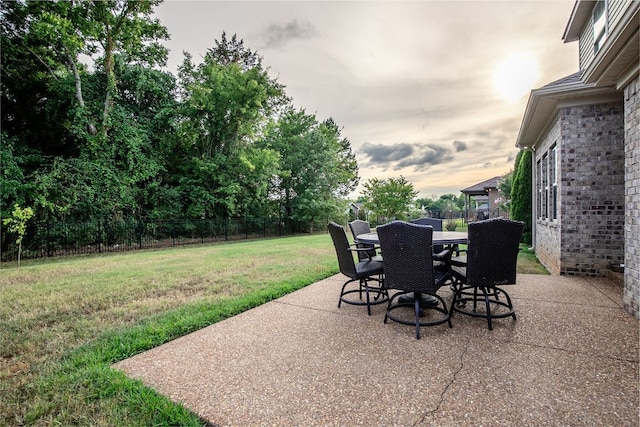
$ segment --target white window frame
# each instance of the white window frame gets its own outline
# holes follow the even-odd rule
[[[549,178],[550,192],[549,196],[550,198],[549,202],[550,208],[550,219],[557,220],[558,216],[558,186],[557,180],[558,172],[557,168],[558,162],[557,150],[557,146],[555,143],[551,148],[549,154]]]
[[[542,219],[542,160],[538,160],[536,164],[537,177],[536,178],[536,207],[536,216],[538,219]]]
[[[597,54],[600,49],[603,45],[607,38],[608,30],[608,7],[607,0],[598,0],[595,5],[592,12],[592,18],[594,42],[594,54]]]
[[[540,164],[540,168],[541,174],[540,178],[541,184],[540,190],[541,194],[540,196],[541,202],[540,211],[540,219],[548,219],[549,215],[548,205],[549,195],[548,156],[548,152],[545,152],[542,157]]]

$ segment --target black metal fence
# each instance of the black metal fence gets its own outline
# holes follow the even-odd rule
[[[35,222],[29,223],[22,244],[21,259],[29,259],[75,255],[92,254],[169,247],[238,240],[266,238],[299,234],[301,230],[314,231],[326,230],[326,220],[311,224],[292,224],[286,225],[278,218],[235,218],[231,219],[179,219],[146,221],[142,220],[100,221],[80,223],[57,223]],[[0,261],[4,262],[17,260],[18,256],[17,235],[8,232],[5,225],[1,225],[1,248]]]

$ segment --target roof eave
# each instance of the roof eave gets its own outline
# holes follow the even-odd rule
[[[579,40],[582,30],[591,16],[591,12],[596,2],[597,1],[591,1],[577,0],[574,5],[572,12],[562,37],[565,43],[571,42]]]
[[[552,116],[559,107],[559,103],[563,106],[584,103],[586,98],[591,103],[603,102],[607,100],[614,100],[614,96],[619,96],[614,87],[597,87],[593,84],[586,84],[582,82],[571,82],[564,84],[532,90],[526,108],[516,141],[516,147],[523,149],[535,147],[541,136],[542,132],[548,124]]]

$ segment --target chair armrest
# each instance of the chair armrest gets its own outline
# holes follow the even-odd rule
[[[377,246],[369,247],[357,247],[357,243],[356,246],[352,245],[348,246],[348,250],[354,252],[365,252],[370,261],[371,259],[372,261],[372,257],[369,251],[374,250],[378,251],[379,247],[380,246],[376,247]]]
[[[439,253],[435,253],[431,256],[434,261],[438,261],[442,263],[448,268],[450,267],[452,254],[453,252],[449,249],[445,249]]]

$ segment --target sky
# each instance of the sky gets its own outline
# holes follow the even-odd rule
[[[283,85],[294,106],[316,116],[319,122],[331,117],[342,130],[341,136],[349,140],[359,165],[360,185],[352,197],[356,198],[366,180],[405,177],[422,197],[436,198],[444,194],[460,195],[460,190],[512,170],[517,151],[515,143],[530,91],[578,71],[578,43],[564,43],[562,37],[575,0],[434,1],[210,1],[166,0],[156,10],[156,15],[172,36],[165,44],[170,50],[168,68],[174,75],[187,50],[197,64],[225,31],[229,39],[234,34],[244,40],[245,46],[261,55],[270,76]]]

